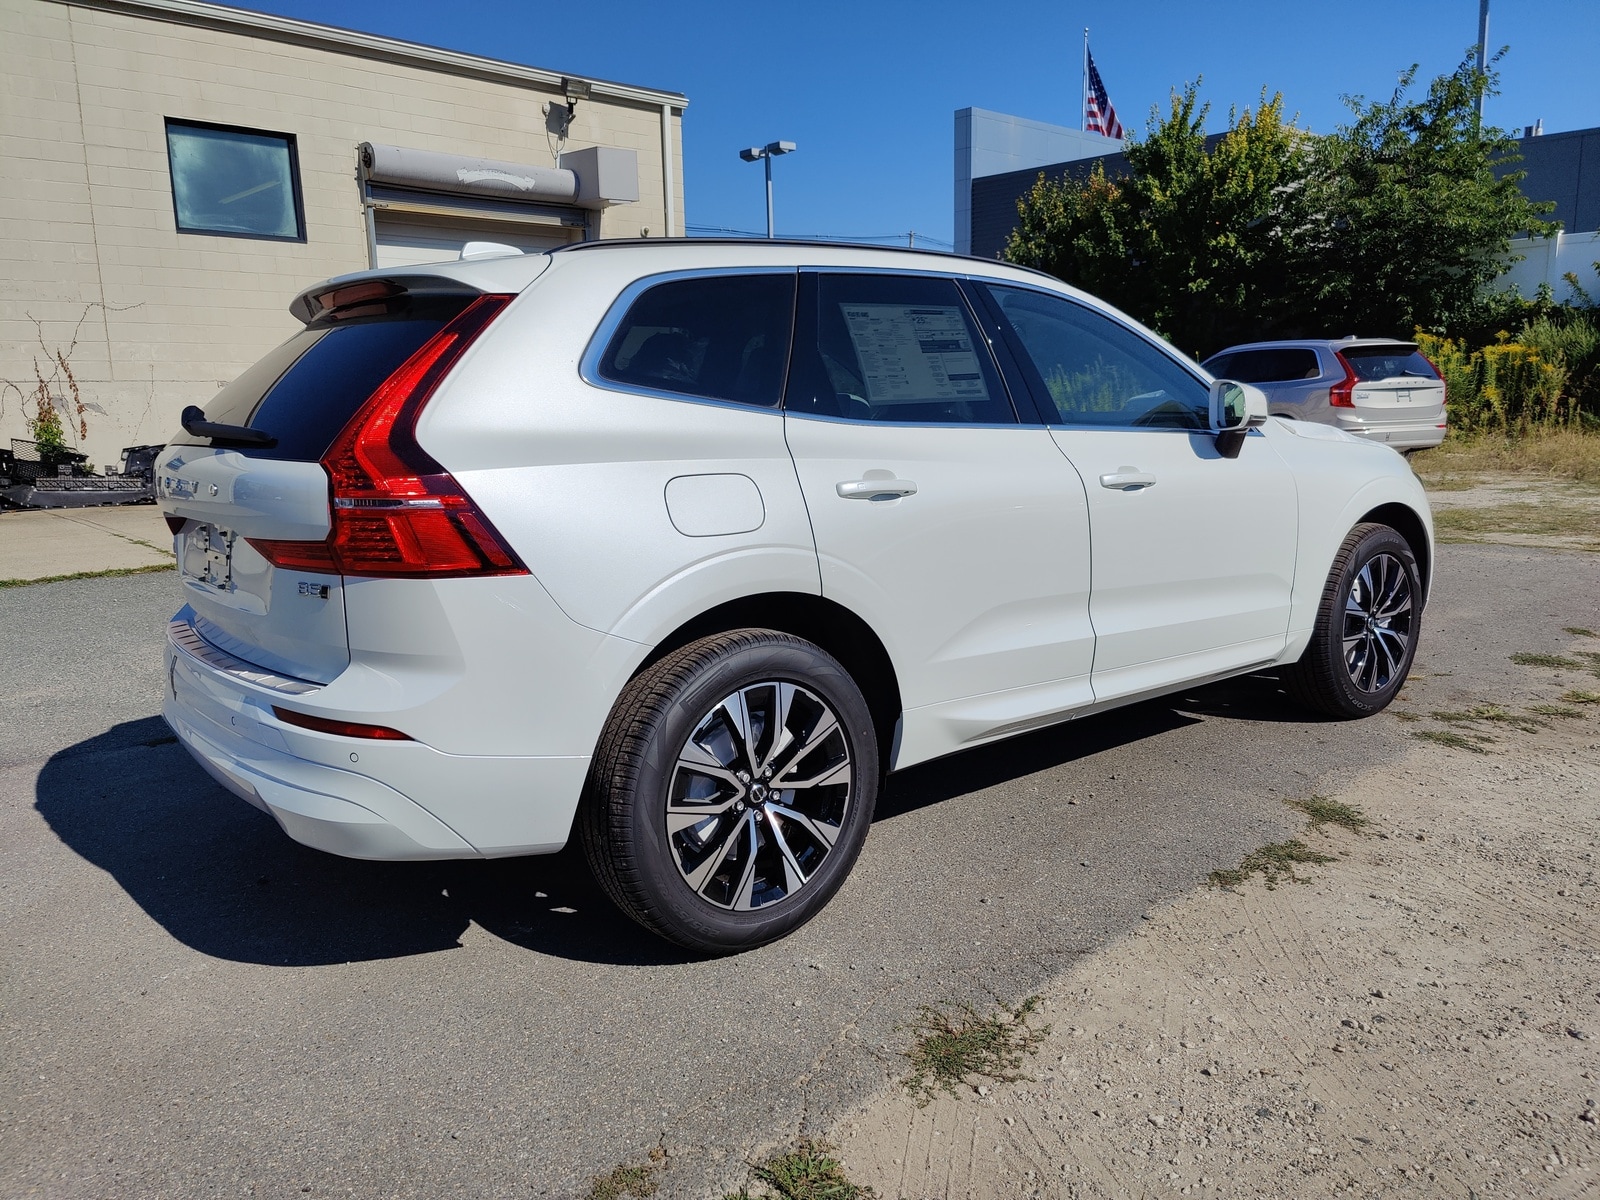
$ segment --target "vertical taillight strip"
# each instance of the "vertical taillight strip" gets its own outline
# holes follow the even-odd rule
[[[274,566],[373,577],[427,578],[528,573],[526,567],[451,475],[418,444],[414,431],[423,406],[469,346],[515,297],[488,293],[479,297],[416,351],[378,387],[340,431],[321,460],[330,480],[331,532],[322,543],[248,539]]]

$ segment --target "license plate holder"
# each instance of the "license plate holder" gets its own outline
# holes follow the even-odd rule
[[[185,534],[181,570],[185,579],[219,592],[233,591],[232,551],[238,534],[207,523],[195,523]]]

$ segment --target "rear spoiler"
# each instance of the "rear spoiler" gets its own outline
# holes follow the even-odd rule
[[[314,285],[299,294],[289,305],[289,311],[305,325],[320,321],[333,321],[380,313],[392,301],[402,296],[454,296],[474,297],[483,293],[480,289],[453,278],[435,275],[331,279]]]

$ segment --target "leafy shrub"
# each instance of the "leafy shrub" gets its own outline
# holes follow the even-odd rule
[[[1414,336],[1422,352],[1437,365],[1446,383],[1452,429],[1462,432],[1498,432],[1516,435],[1534,430],[1567,427],[1583,423],[1577,395],[1568,385],[1572,377],[1564,347],[1580,351],[1586,345],[1581,332],[1570,336],[1563,332],[1552,333],[1545,317],[1524,328],[1534,330],[1535,341],[1513,340],[1503,331],[1494,344],[1469,352],[1461,341],[1435,336],[1419,329]]]
[[[1600,330],[1588,315],[1579,310],[1539,317],[1524,324],[1516,340],[1536,350],[1545,361],[1560,364],[1566,373],[1566,398],[1574,416],[1585,425],[1600,425]]]

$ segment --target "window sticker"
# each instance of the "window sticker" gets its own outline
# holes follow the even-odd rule
[[[988,399],[987,389],[962,312],[958,306],[922,306],[864,303],[842,303],[839,307],[853,343],[872,405],[913,404],[944,400]]]

